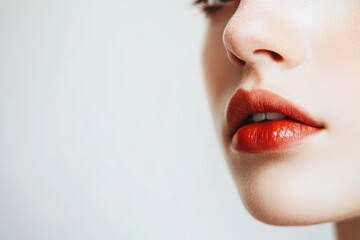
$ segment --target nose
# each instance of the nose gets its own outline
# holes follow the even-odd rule
[[[264,65],[281,66],[287,68],[294,68],[300,65],[304,61],[307,51],[304,37],[303,37],[299,28],[289,12],[282,10],[281,12],[272,5],[266,3],[263,0],[261,6],[255,3],[261,1],[248,1],[244,0],[239,6],[237,10],[228,23],[224,31],[223,38],[224,45],[227,51],[230,61],[236,65],[242,65],[247,64],[255,67],[259,65]]]

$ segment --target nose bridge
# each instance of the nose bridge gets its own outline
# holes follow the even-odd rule
[[[287,12],[277,10],[275,4],[270,5],[271,3],[267,4],[266,1],[245,1],[240,3],[239,7],[228,23],[224,31],[223,38],[224,45],[229,54],[230,58],[236,58],[250,65],[263,64],[272,64],[284,66],[287,68],[292,68],[298,66],[304,61],[306,53],[306,46],[305,41],[296,23]]]

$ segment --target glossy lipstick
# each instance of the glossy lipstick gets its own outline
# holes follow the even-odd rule
[[[259,153],[283,150],[302,142],[307,137],[319,132],[324,128],[322,124],[312,118],[306,113],[287,100],[267,90],[259,90],[247,91],[241,88],[232,96],[226,110],[226,120],[232,141],[232,148],[236,151],[247,153]],[[261,113],[279,113],[286,116],[284,118],[272,120],[266,120],[258,122],[250,121],[254,115]]]

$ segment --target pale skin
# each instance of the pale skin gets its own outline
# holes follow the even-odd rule
[[[203,62],[204,76],[215,125],[219,137],[231,171],[244,205],[253,216],[263,222],[281,226],[310,225],[335,221],[338,240],[347,240],[360,239],[360,156],[359,149],[360,123],[358,125],[360,100],[360,0],[235,0],[221,2],[221,7],[207,16],[207,30],[203,51]],[[324,131],[315,138],[279,153],[247,154],[237,152],[231,149],[224,115],[229,99],[238,88],[249,89],[267,89],[295,103],[324,124]]]

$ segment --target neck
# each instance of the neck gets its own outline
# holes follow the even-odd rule
[[[354,218],[352,219],[347,220],[339,222],[335,223],[336,235],[337,236],[336,240],[355,240],[360,239],[360,218]]]

